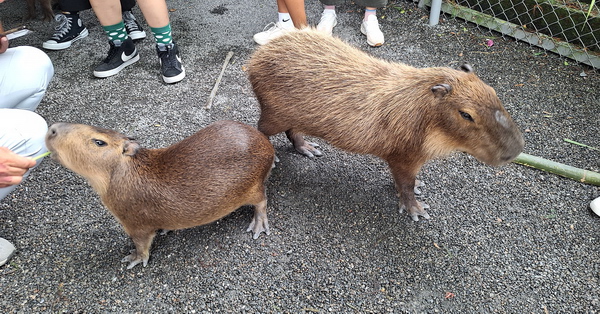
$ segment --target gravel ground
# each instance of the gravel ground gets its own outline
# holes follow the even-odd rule
[[[0,268],[0,307],[4,313],[59,312],[238,312],[283,313],[322,312],[359,313],[374,312],[441,313],[600,313],[600,220],[588,207],[589,202],[600,195],[600,188],[514,164],[491,168],[462,153],[427,163],[418,177],[426,183],[421,198],[430,204],[431,221],[412,222],[406,214],[398,212],[392,177],[381,159],[342,152],[317,139],[326,155],[313,160],[297,155],[282,135],[272,139],[280,160],[268,183],[269,214],[273,234],[255,240],[245,231],[253,213],[247,206],[213,224],[156,236],[149,265],[128,270],[120,261],[134,246],[85,181],[52,160],[46,160],[15,192],[0,203],[0,233],[19,249],[8,265]],[[162,84],[151,38],[136,43],[143,59],[113,78],[93,79],[92,68],[104,58],[109,46],[92,11],[82,15],[91,35],[65,51],[48,51],[57,72],[38,111],[47,121],[84,123],[114,129],[137,138],[147,148],[167,146],[218,119],[233,119],[255,125],[260,112],[242,67],[255,47],[251,36],[276,18],[275,0],[225,1],[195,1],[169,0],[172,23],[188,75],[183,82],[170,86]],[[472,64],[479,76],[493,86],[525,136],[527,153],[594,171],[600,171],[599,152],[564,142],[564,137],[600,148],[600,73],[508,38],[494,38],[494,47],[483,45],[488,35],[461,21],[447,20],[435,27],[427,27],[427,13],[411,2],[394,2],[380,13],[387,44],[379,48],[369,48],[359,30],[361,10],[353,5],[341,6],[335,34],[375,56],[420,67]],[[6,28],[17,26],[25,12],[23,1],[8,1],[0,5],[0,16]],[[35,32],[11,44],[39,46],[51,34],[51,24],[41,21],[27,22]],[[229,50],[235,54],[226,70],[211,111],[203,109]],[[311,24],[318,23],[321,7],[317,1],[307,0],[307,11]]]

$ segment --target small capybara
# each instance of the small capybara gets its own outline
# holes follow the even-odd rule
[[[140,263],[147,264],[151,244],[157,230],[175,230],[207,224],[222,218],[243,205],[255,205],[255,214],[248,229],[256,240],[262,231],[270,235],[266,211],[267,205],[265,183],[274,162],[274,149],[267,137],[251,126],[233,121],[218,121],[181,141],[166,148],[154,149],[143,148],[132,139],[115,131],[79,124],[57,123],[49,128],[46,138],[46,143],[52,157],[64,166],[85,178],[99,195],[103,203],[122,225],[135,244],[135,249],[132,254],[125,257],[122,262],[129,262],[128,269]]]
[[[54,16],[52,7],[54,3],[58,1],[52,0],[26,0],[27,8],[27,14],[25,18],[29,20],[34,19],[37,17],[36,7],[36,3],[39,3],[42,11],[44,21],[50,21]]]
[[[391,169],[401,201],[400,209],[407,208],[412,219],[417,221],[419,215],[428,220],[427,205],[419,203],[414,196],[415,177],[424,163],[433,158],[444,156],[455,150],[463,151],[490,165],[499,165],[509,162],[523,150],[524,141],[521,133],[501,103],[494,90],[479,79],[468,64],[457,70],[445,67],[429,68],[417,68],[376,58],[340,40],[309,28],[298,31],[291,32],[256,49],[248,63],[248,75],[261,110],[257,128],[267,136],[285,132],[297,151],[309,157],[322,155],[315,144],[303,140],[303,134],[319,137],[342,149],[357,153],[376,155],[385,160]]]

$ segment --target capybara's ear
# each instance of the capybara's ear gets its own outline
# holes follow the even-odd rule
[[[441,98],[448,94],[452,89],[452,87],[450,85],[446,84],[439,84],[432,87],[431,90],[436,98]]]
[[[470,64],[465,63],[461,65],[459,69],[467,73],[474,73],[474,71]]]
[[[135,155],[138,151],[140,147],[140,146],[137,142],[131,141],[126,141],[124,144],[123,150],[123,154],[127,156],[131,156]]]

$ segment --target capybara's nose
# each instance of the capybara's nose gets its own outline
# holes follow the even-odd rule
[[[65,123],[55,123],[49,127],[47,134],[47,137],[53,137],[57,136],[60,129],[64,127]]]
[[[50,126],[47,133],[47,137],[52,137],[56,136],[57,132],[57,126],[58,125],[54,124]]]

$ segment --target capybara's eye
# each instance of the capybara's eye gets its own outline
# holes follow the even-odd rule
[[[102,147],[107,145],[107,143],[101,140],[97,139],[93,139],[94,143],[99,147]]]
[[[471,115],[465,112],[461,111],[459,111],[460,115],[466,120],[473,122],[474,122],[474,120]]]

